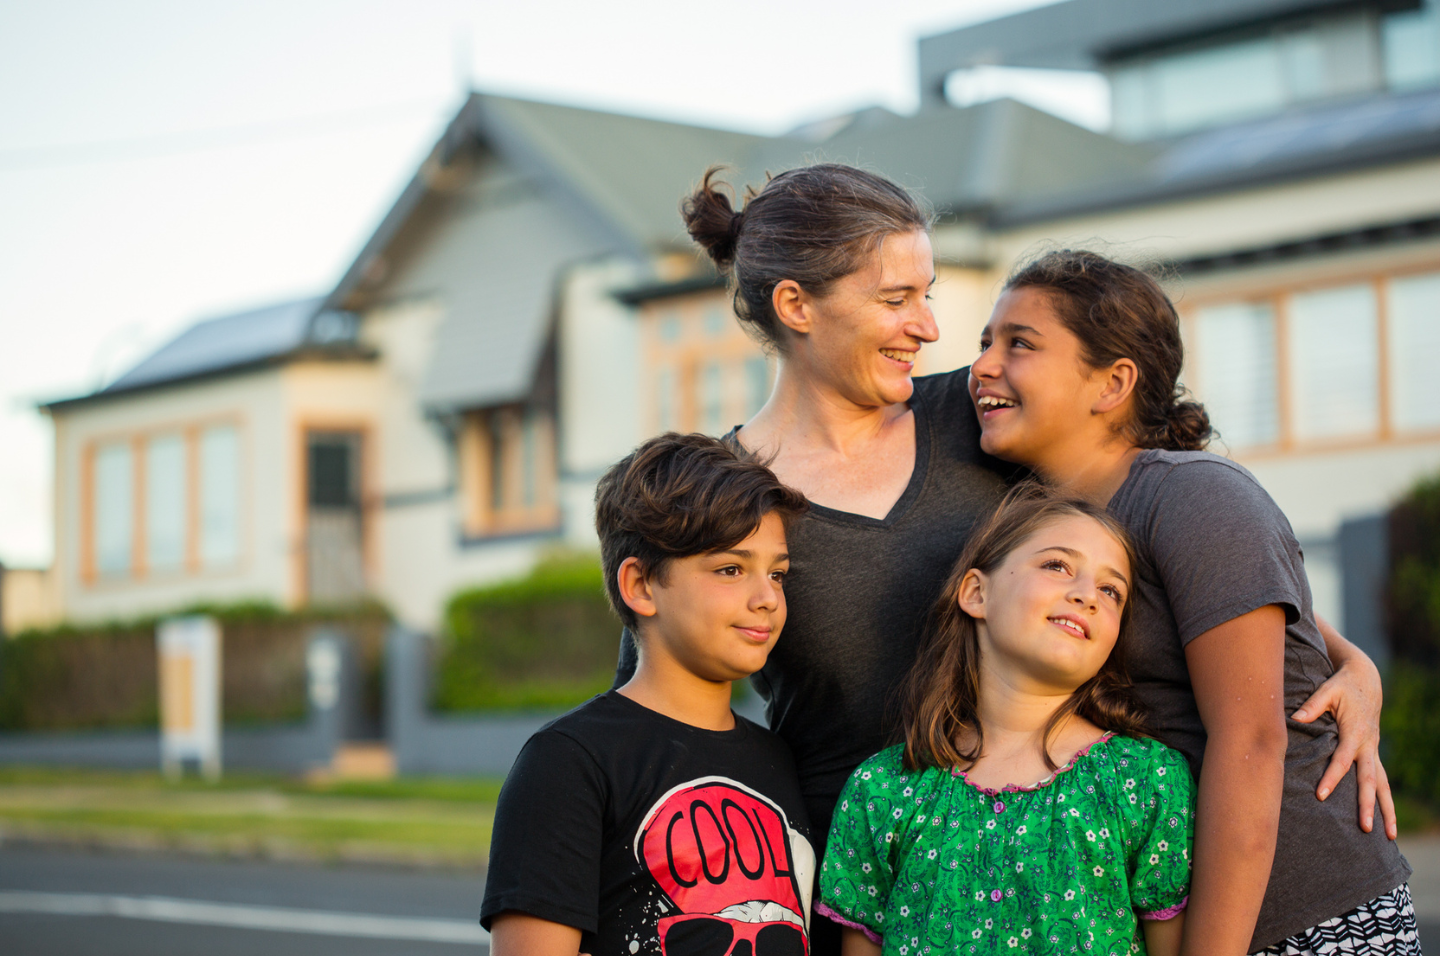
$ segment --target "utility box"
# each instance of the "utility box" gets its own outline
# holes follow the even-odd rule
[[[187,763],[194,762],[207,779],[218,779],[221,773],[221,633],[217,620],[204,616],[188,616],[162,621],[157,629],[157,640],[162,768],[168,777],[180,777]]]

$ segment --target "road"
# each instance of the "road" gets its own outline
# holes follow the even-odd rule
[[[0,846],[0,943],[5,956],[358,956],[488,956],[488,945],[475,920],[483,888],[483,875],[372,868],[342,868],[268,862],[194,859],[7,844]],[[1440,955],[1440,836],[1402,838],[1402,848],[1416,870],[1411,882],[1427,951]]]
[[[0,948],[9,956],[362,956],[488,956],[488,946],[476,920],[483,887],[483,875],[150,856],[7,844],[0,846]]]

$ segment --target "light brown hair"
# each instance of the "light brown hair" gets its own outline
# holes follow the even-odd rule
[[[903,698],[904,764],[907,769],[967,767],[982,754],[983,730],[978,720],[980,653],[978,623],[958,605],[961,584],[970,569],[992,574],[1016,548],[1050,522],[1077,515],[1095,520],[1122,544],[1133,572],[1136,562],[1133,545],[1124,528],[1104,510],[1084,500],[1058,497],[1033,481],[1014,488],[991,517],[973,533],[932,611],[920,653],[908,677]],[[1058,769],[1047,751],[1050,737],[1064,719],[1074,713],[1109,731],[1135,736],[1144,734],[1143,711],[1135,697],[1123,662],[1133,599],[1133,587],[1123,606],[1119,635],[1110,655],[1095,676],[1080,686],[1049,720],[1042,733],[1041,748],[1048,769]],[[962,735],[970,736],[974,744],[967,748],[959,744]]]

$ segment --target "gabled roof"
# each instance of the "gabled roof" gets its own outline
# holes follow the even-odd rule
[[[309,298],[206,320],[192,325],[99,390],[85,396],[44,404],[50,409],[98,401],[151,388],[246,370],[287,360],[300,355],[329,354],[356,356],[362,353],[355,346],[353,316],[318,311],[323,299]]]
[[[679,213],[679,199],[711,163],[744,161],[764,137],[600,111],[474,93],[466,101],[419,170],[326,301],[329,308],[366,309],[376,295],[395,291],[394,262],[424,245],[421,235],[443,236],[446,275],[411,276],[406,295],[444,294],[446,309],[419,392],[423,405],[438,412],[518,401],[529,395],[547,342],[561,276],[571,264],[603,254],[629,255],[641,261],[651,253],[689,245]],[[506,170],[493,185],[482,181],[498,169]]]
[[[677,208],[683,192],[714,162],[742,163],[765,138],[756,135],[508,97],[471,93],[406,188],[327,299],[328,306],[342,307],[365,289],[372,262],[391,244],[423,201],[444,190],[444,173],[467,151],[480,144],[533,175],[597,231],[607,236],[613,249],[639,254],[687,242]]]
[[[919,192],[943,217],[986,212],[1018,199],[1063,194],[1099,179],[1144,169],[1156,153],[1150,146],[1119,141],[1008,98],[961,108],[945,108],[849,125],[819,144],[779,138],[763,147],[746,171],[749,182],[763,182],[763,173],[821,160],[852,163],[873,170]]]

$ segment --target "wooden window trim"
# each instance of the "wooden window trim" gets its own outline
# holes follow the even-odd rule
[[[166,420],[133,430],[102,432],[84,440],[81,446],[78,489],[79,497],[79,578],[87,590],[126,587],[153,581],[148,565],[146,513],[147,480],[146,457],[149,443],[160,435],[180,435],[185,446],[186,470],[186,503],[185,558],[182,575],[193,577],[213,573],[201,565],[199,554],[200,493],[199,488],[199,439],[206,429],[228,425],[236,430],[240,446],[241,473],[239,477],[241,522],[240,553],[233,569],[223,569],[224,574],[243,572],[250,551],[248,520],[251,490],[247,464],[250,460],[249,433],[243,413],[223,413],[185,421]],[[109,444],[127,444],[132,457],[132,531],[130,572],[123,577],[103,578],[99,573],[96,546],[96,460],[99,447]]]
[[[468,540],[556,530],[560,525],[557,437],[553,411],[508,405],[464,413],[458,444],[461,497],[461,531]],[[527,418],[537,431],[533,438],[534,462],[534,502],[529,507],[523,503],[525,436]],[[502,500],[496,507],[497,489]],[[498,490],[495,476],[500,475]]]
[[[1276,442],[1230,450],[1245,460],[1264,460],[1433,443],[1440,439],[1440,429],[1402,431],[1394,427],[1390,351],[1391,316],[1389,286],[1393,280],[1440,272],[1440,259],[1431,258],[1408,262],[1392,268],[1339,269],[1321,278],[1272,283],[1265,287],[1252,286],[1227,292],[1219,287],[1188,301],[1181,320],[1189,332],[1189,345],[1198,341],[1199,310],[1207,306],[1238,302],[1270,302],[1275,313],[1277,405],[1280,435]],[[1290,299],[1297,293],[1315,292],[1367,284],[1375,295],[1377,351],[1377,398],[1378,420],[1374,433],[1325,439],[1302,440],[1295,436],[1293,425],[1292,368],[1294,358],[1290,345]],[[1200,367],[1197,350],[1188,348],[1187,374],[1194,373],[1198,381]]]

